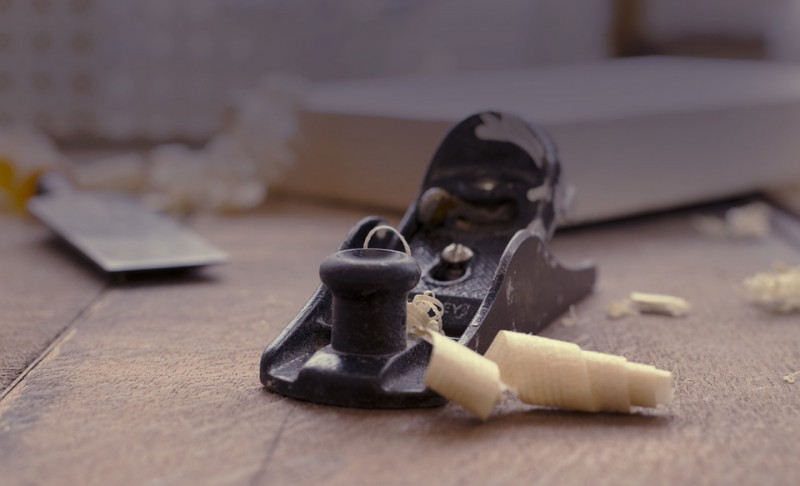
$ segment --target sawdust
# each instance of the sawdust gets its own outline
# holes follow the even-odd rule
[[[768,311],[782,314],[800,311],[800,267],[782,267],[775,271],[759,273],[746,279],[742,283],[746,297],[751,303]]]
[[[772,209],[766,204],[759,202],[755,202],[746,205],[728,209],[723,218],[703,215],[695,216],[689,221],[698,232],[712,237],[736,239],[763,239],[771,234],[771,221]]]

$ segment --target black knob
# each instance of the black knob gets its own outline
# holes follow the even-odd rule
[[[406,348],[406,305],[409,291],[414,288],[420,279],[421,271],[417,261],[405,253],[384,249],[353,249],[340,251],[327,257],[320,266],[320,278],[333,294],[331,348],[343,353],[372,355],[398,353]]]

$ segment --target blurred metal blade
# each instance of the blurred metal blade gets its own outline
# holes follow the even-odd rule
[[[54,192],[32,198],[28,201],[27,208],[31,213],[104,271],[110,273],[189,268],[223,263],[227,261],[228,255],[207,242],[191,231],[171,219],[148,210],[132,198],[117,194],[84,192],[68,190]]]

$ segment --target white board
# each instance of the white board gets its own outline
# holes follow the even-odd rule
[[[759,61],[710,60],[652,57],[623,59],[586,64],[422,78],[407,78],[348,82],[317,86],[310,96],[295,146],[299,161],[280,188],[284,191],[375,206],[405,209],[415,195],[432,154],[449,127],[470,114],[489,109],[514,113],[544,126],[556,140],[567,177],[579,189],[573,219],[578,222],[605,219],[705,201],[800,180],[800,66]]]

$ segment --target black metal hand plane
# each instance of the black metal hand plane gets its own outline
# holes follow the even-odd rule
[[[409,296],[432,290],[444,306],[444,333],[479,352],[484,352],[500,329],[536,333],[592,290],[596,277],[596,268],[588,263],[569,270],[558,263],[546,248],[567,203],[569,192],[562,180],[555,144],[542,129],[511,115],[487,111],[467,118],[452,129],[434,155],[420,193],[403,218],[399,230],[410,246],[411,256],[404,253],[399,239],[390,233],[372,240],[371,249],[363,249],[366,234],[384,221],[376,217],[365,218],[352,229],[339,250],[324,261],[319,271],[323,283],[298,315],[266,349],[261,358],[260,379],[268,390],[303,400],[342,406],[377,408],[427,407],[443,404],[445,400],[424,386],[423,380],[432,349],[429,343],[406,333],[405,305]]]

